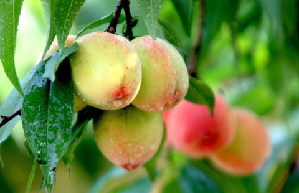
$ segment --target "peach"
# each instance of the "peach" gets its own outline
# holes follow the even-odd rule
[[[100,150],[106,158],[115,164],[127,170],[132,170],[138,168],[152,157],[157,150],[161,142],[163,133],[163,121],[160,113],[151,113],[140,110],[133,106],[129,106],[122,109],[114,111],[104,111],[102,115],[94,123],[94,133],[96,141]]]
[[[181,101],[178,105],[168,112],[164,112],[164,119],[167,130],[167,141],[182,152],[194,158],[199,158],[208,156],[224,148],[232,142],[234,135],[233,119],[232,119],[229,106],[221,96],[217,94],[215,100],[214,114],[212,116],[207,106],[196,104],[185,100]]]
[[[74,96],[74,111],[77,112],[81,110],[85,107],[86,107],[86,103],[80,99],[75,95]],[[45,55],[43,59],[46,59],[50,57],[53,53],[59,49],[59,46],[57,41],[55,39],[51,45]],[[65,42],[65,46],[68,47],[72,45],[75,41],[76,37],[75,35],[69,35],[66,40]]]
[[[144,111],[157,112],[165,111],[170,109],[182,100],[186,94],[188,86],[188,72],[184,60],[176,49],[170,44],[163,40],[159,39],[154,40],[149,36],[145,36],[134,39],[132,42],[137,50],[141,62],[142,70],[142,81],[140,91],[132,103],[134,105]]]
[[[231,144],[227,147],[221,151],[211,156],[211,161],[215,166],[224,171],[228,173],[233,175],[240,176],[247,175],[255,172],[259,170],[265,162],[269,156],[271,152],[271,145],[267,130],[264,124],[252,113],[246,110],[240,109],[235,109],[233,112],[235,116],[236,122],[236,134],[235,138]]]
[[[104,110],[116,110],[124,107],[130,104],[138,93],[141,82],[141,67],[139,58],[133,45],[128,40],[121,36],[105,32],[94,32],[78,38],[77,41],[79,49],[70,56],[70,60],[72,71],[72,76],[76,95],[89,105]]]

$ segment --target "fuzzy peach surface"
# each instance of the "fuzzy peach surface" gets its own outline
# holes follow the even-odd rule
[[[231,145],[211,157],[211,160],[214,165],[220,169],[230,174],[239,176],[246,175],[253,173],[259,170],[265,162],[271,153],[271,146],[270,139],[267,132],[267,129],[263,123],[252,113],[246,110],[240,109],[235,109],[234,113],[236,120],[236,135],[234,140]]]
[[[197,104],[184,100],[182,101],[170,111],[164,113],[164,118],[166,125],[168,135],[167,140],[170,143],[176,148],[180,150],[184,153],[192,157],[197,158],[206,157],[216,152],[221,150],[227,146],[232,142],[235,132],[233,120],[231,116],[231,111],[228,105],[220,95],[216,95],[216,98],[214,111],[214,115],[212,116],[207,106]]]

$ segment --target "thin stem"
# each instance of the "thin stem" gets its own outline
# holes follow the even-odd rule
[[[188,63],[189,63],[188,70],[190,76],[195,77],[196,77],[196,65],[202,49],[202,48],[203,28],[205,24],[205,16],[206,0],[202,0],[200,1],[199,10],[199,16],[198,23],[199,21],[198,28],[198,32],[196,38],[195,45],[191,56]]]
[[[110,33],[115,34],[116,32],[116,27],[118,23],[119,18],[121,13],[121,10],[123,6],[123,0],[119,0],[117,4],[116,9],[114,13],[114,16],[111,21],[109,26],[108,27],[106,31]]]
[[[10,116],[0,116],[2,120],[0,123],[0,128],[6,124],[14,118],[19,115],[21,115],[21,110],[16,111],[14,114],[13,114]]]
[[[130,10],[130,0],[123,0],[123,8],[125,12],[126,16],[126,21],[127,25],[126,30],[124,34],[129,40],[130,40],[134,39],[133,34],[132,27],[133,29],[132,20],[132,16]]]

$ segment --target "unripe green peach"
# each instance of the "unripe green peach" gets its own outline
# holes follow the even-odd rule
[[[86,107],[86,103],[80,99],[75,95],[74,96],[74,111],[77,112],[81,110],[85,107]],[[43,59],[46,59],[50,57],[53,53],[59,49],[59,46],[57,40],[53,41],[51,45],[45,55]],[[65,46],[68,47],[72,45],[75,41],[76,37],[75,35],[69,35],[66,40],[65,42]]]
[[[163,113],[163,117],[167,128],[167,141],[173,146],[189,156],[196,158],[206,157],[214,153],[223,149],[231,143],[234,137],[235,133],[233,118],[231,115],[231,109],[225,100],[217,93],[215,96],[215,102],[214,113],[212,116],[209,109],[208,106],[196,104],[186,100],[181,101],[179,104],[169,111]]]
[[[176,49],[170,44],[163,40],[159,39],[154,40],[149,36],[145,36],[134,39],[132,42],[137,50],[141,62],[142,70],[142,81],[140,91],[132,103],[137,107],[145,111],[158,112],[168,110],[174,106],[182,100],[186,94],[188,86],[188,72],[184,60]]]
[[[76,94],[80,98],[89,105],[104,110],[114,110],[122,108],[130,104],[137,94],[139,90],[141,81],[141,65],[136,51],[133,45],[128,40],[121,36],[105,32],[93,32],[77,39],[78,47],[79,45],[78,51],[71,55],[70,59],[72,70],[72,76]]]
[[[227,147],[214,155],[212,155],[211,160],[214,165],[220,169],[230,174],[240,176],[247,175],[258,171],[265,162],[269,156],[271,152],[271,145],[267,130],[265,126],[255,115],[250,112],[246,110],[239,109],[235,109],[234,113],[236,121],[236,135],[232,143]]]
[[[137,168],[143,164],[151,158],[157,150],[161,142],[163,131],[163,126],[162,115],[158,113],[151,113],[140,110],[133,106],[129,106],[122,109],[114,111],[105,111],[94,124],[94,135],[99,148],[106,158],[115,164],[127,170],[132,170]]]

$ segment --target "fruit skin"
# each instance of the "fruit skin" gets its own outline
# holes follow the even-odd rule
[[[72,70],[72,76],[76,95],[89,105],[104,110],[116,110],[124,107],[130,104],[137,94],[139,90],[141,82],[141,65],[136,51],[133,45],[128,40],[121,36],[105,32],[94,32],[78,38],[77,40],[78,46],[78,51],[71,55],[70,59]]]
[[[163,113],[163,115],[167,130],[167,142],[187,155],[196,158],[206,157],[224,148],[232,142],[235,133],[234,122],[231,116],[231,112],[230,108],[223,98],[220,95],[216,94],[215,99],[214,115],[212,117],[207,106],[197,104],[184,100],[171,110]]]
[[[85,102],[80,99],[74,94],[74,111],[77,112],[81,110],[85,107],[87,106]],[[57,40],[54,40],[45,55],[43,59],[45,60],[46,59],[50,57],[53,53],[59,49],[59,46]],[[75,41],[76,40],[76,36],[74,35],[69,35],[66,40],[65,42],[65,46],[68,47],[72,45]]]
[[[142,111],[132,106],[127,106],[129,107],[114,111],[104,111],[102,115],[94,123],[94,133],[97,144],[99,148],[106,158],[115,164],[127,170],[132,170],[137,168],[143,164],[151,158],[157,150],[161,142],[163,133],[163,121],[160,113],[151,113]]]
[[[183,99],[186,94],[188,87],[188,72],[184,60],[176,49],[170,44],[163,40],[159,39],[154,40],[149,36],[144,36],[132,40],[140,58],[142,69],[142,81],[140,91],[132,103],[134,105],[140,109],[145,111],[158,112],[169,110]]]
[[[242,176],[250,174],[258,171],[270,155],[271,153],[271,145],[267,130],[264,124],[252,113],[246,110],[240,109],[235,109],[233,112],[235,116],[236,122],[236,134],[235,138],[231,144],[223,150],[217,153],[211,157],[211,160],[214,165],[220,169],[230,174],[238,176]]]

